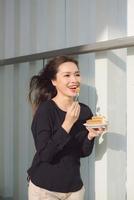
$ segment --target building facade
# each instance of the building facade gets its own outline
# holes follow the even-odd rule
[[[121,49],[106,51],[80,55],[78,57],[82,79],[80,101],[89,105],[95,114],[96,108],[100,107],[100,112],[108,118],[109,124],[108,133],[97,139],[95,145],[92,155],[81,160],[81,168],[82,176],[86,189],[86,195],[85,200],[134,200],[134,192],[133,188],[134,182],[133,178],[134,160],[133,162],[134,147],[133,143],[134,137],[133,130],[134,92],[134,82],[133,78],[134,70],[134,47]],[[133,10],[134,4],[133,0],[59,0],[0,0],[0,59],[15,57],[30,54],[86,44],[91,44],[97,42],[130,36],[134,36],[134,31]],[[45,61],[40,60],[32,62],[10,65],[0,67],[0,167],[0,198],[14,200],[27,200],[27,191],[26,170],[30,165],[34,151],[34,147],[30,127],[32,118],[30,107],[27,100],[28,90],[28,84],[31,76],[39,72]]]

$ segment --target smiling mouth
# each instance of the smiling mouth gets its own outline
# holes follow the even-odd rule
[[[75,85],[71,86],[68,86],[69,89],[75,89],[80,88],[80,85]]]
[[[80,88],[79,86],[74,86],[76,87],[69,87],[69,88],[73,93],[78,94],[79,94]]]

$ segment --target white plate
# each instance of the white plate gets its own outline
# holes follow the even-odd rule
[[[104,128],[102,127],[106,128],[108,125],[108,123],[100,124],[89,124],[85,123],[84,126],[86,126],[88,128]]]

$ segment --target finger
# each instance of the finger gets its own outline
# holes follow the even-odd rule
[[[94,128],[88,128],[89,132],[91,132],[95,133],[96,132]]]
[[[75,106],[76,107],[78,103],[77,102],[73,102],[69,109],[70,111],[70,112],[75,110]]]
[[[75,110],[79,105],[79,103],[77,102],[73,102],[72,106],[72,110],[73,108]]]
[[[78,117],[80,113],[80,106],[76,107],[78,108],[75,108],[74,112],[74,116]]]
[[[106,130],[104,127],[103,128],[99,128],[99,133],[101,134],[105,132]]]
[[[80,112],[80,106],[78,102],[74,103],[72,110],[72,113],[73,111],[75,115],[76,114]]]
[[[96,137],[100,135],[100,131],[97,130],[97,131],[92,128],[87,129],[89,130],[89,135],[95,137]]]

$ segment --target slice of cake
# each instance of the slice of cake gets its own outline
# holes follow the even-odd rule
[[[101,116],[94,116],[90,119],[87,120],[86,123],[91,125],[94,124],[92,125],[97,124],[105,124],[106,122],[106,118],[105,117],[100,115]]]

